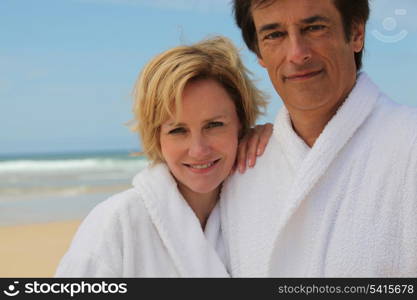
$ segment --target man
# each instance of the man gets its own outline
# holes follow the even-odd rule
[[[233,276],[312,277],[368,277],[417,276],[417,110],[396,104],[387,98],[364,73],[359,73],[365,37],[365,28],[369,13],[368,0],[234,0],[235,17],[247,45],[257,56],[261,65],[265,67],[276,90],[285,104],[276,119],[273,134],[263,156],[259,158],[256,167],[241,175],[234,176],[224,187],[222,193],[222,225],[230,258],[229,270]]]

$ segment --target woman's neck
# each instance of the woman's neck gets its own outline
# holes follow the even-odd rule
[[[193,191],[187,187],[180,183],[178,185],[180,191],[184,198],[192,209],[196,215],[200,222],[202,228],[204,229],[211,212],[217,203],[219,197],[220,187],[219,187],[212,191],[208,193],[198,193]]]

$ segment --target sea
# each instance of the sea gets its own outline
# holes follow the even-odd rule
[[[66,153],[0,156],[0,226],[7,226],[71,220],[84,218],[92,208],[112,195],[130,188],[133,176],[148,165],[148,160],[144,157],[128,151],[112,152]]]

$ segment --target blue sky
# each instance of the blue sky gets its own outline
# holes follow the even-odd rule
[[[242,51],[243,59],[258,80],[258,85],[271,96],[268,114],[259,122],[272,122],[281,102],[270,85],[266,72],[257,65],[255,56],[246,50],[232,17],[229,1],[224,0],[0,0],[0,154],[109,150],[127,149],[136,150],[139,146],[138,138],[124,124],[132,118],[130,93],[134,82],[140,70],[148,60],[156,54],[176,45],[195,42],[210,35],[222,34],[231,38]],[[389,96],[398,102],[417,107],[417,20],[417,2],[413,0],[373,0],[373,9],[368,29],[364,68]]]

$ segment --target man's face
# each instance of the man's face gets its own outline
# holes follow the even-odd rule
[[[364,37],[364,25],[356,26],[352,29],[352,37],[347,43],[340,14],[332,0],[277,0],[272,3],[253,8],[252,13],[258,37],[259,53],[259,63],[266,68],[275,88],[283,100],[290,112],[296,110],[300,111],[315,110],[322,108],[337,108],[349,93],[354,84],[356,76],[356,68],[353,54],[362,50]]]

